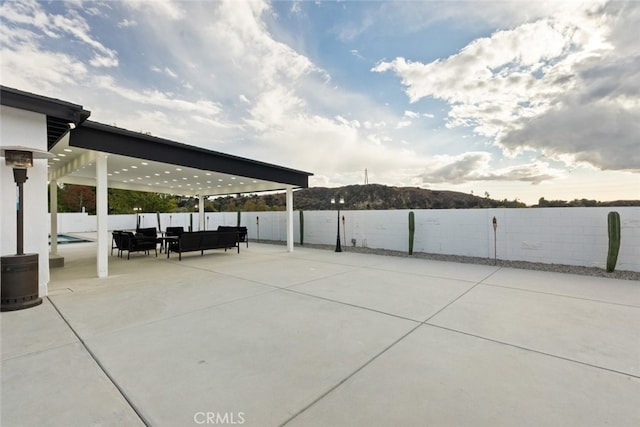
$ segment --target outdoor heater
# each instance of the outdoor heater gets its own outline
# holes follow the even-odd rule
[[[14,180],[17,186],[17,193],[16,210],[17,214],[16,235],[16,255],[2,256],[0,260],[1,278],[1,306],[0,311],[9,311],[29,308],[41,304],[43,300],[39,297],[38,282],[38,254],[25,254],[23,234],[24,226],[24,195],[23,186],[27,179],[27,169],[33,166],[33,159],[54,157],[50,153],[25,147],[3,147],[0,151],[5,160],[6,165],[13,168]]]

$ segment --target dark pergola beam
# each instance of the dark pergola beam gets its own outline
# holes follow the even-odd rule
[[[85,121],[82,126],[78,127],[70,132],[69,146],[146,160],[209,171],[280,183],[291,186],[307,188],[310,173],[200,148],[95,122]]]

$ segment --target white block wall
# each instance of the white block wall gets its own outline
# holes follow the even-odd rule
[[[497,258],[505,260],[516,260],[556,264],[605,267],[608,248],[607,214],[614,209],[621,215],[621,246],[616,270],[640,271],[640,207],[618,207],[614,208],[538,208],[518,209],[414,210],[416,230],[414,244],[414,252],[494,258],[494,236],[492,220],[495,215],[498,225],[496,234]],[[341,238],[344,246],[350,247],[354,238],[357,246],[402,251],[408,251],[408,210],[370,211],[348,211],[340,211]],[[240,225],[247,226],[250,239],[286,241],[286,212],[242,212]],[[312,244],[336,244],[338,211],[304,211],[304,242]],[[95,217],[84,214],[59,214],[59,233],[95,230]],[[220,225],[237,225],[237,212],[220,213],[206,212],[205,217],[205,229],[215,229]],[[115,215],[109,217],[109,229],[136,229],[136,215]],[[189,227],[189,213],[161,214],[162,231],[169,225]],[[153,213],[141,214],[141,227],[157,227],[157,215]],[[294,212],[294,241],[300,242],[299,212]],[[194,230],[198,229],[198,213],[193,213]]]

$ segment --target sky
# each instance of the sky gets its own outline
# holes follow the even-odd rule
[[[86,1],[0,0],[0,84],[82,105],[91,112],[91,120],[214,150],[311,172],[310,187],[364,184],[366,169],[369,183],[458,191],[534,204],[542,197],[548,200],[594,199],[603,201],[640,198],[640,1],[265,1],[176,1],[172,0]]]

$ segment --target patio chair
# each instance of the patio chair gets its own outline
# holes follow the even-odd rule
[[[156,243],[162,243],[162,239],[158,237],[156,228],[155,227],[152,227],[148,228],[137,228],[136,231],[136,235],[142,235],[151,239],[151,238],[155,239]]]
[[[127,259],[130,259],[130,252],[144,252],[148,255],[150,250],[154,250],[157,258],[157,245],[156,238],[148,236],[141,234],[135,234],[131,232],[122,232],[121,234],[123,249],[128,251]]]
[[[166,227],[165,233],[165,237],[180,237],[184,232],[184,227],[180,226],[174,227]],[[172,250],[173,251],[177,251],[178,247],[178,240],[169,242],[169,241],[165,242],[167,246],[166,251]]]
[[[120,257],[123,249],[122,240],[122,231],[120,230],[114,230],[112,233],[112,238],[111,257],[113,254],[113,249],[116,248],[117,250],[117,256]]]

